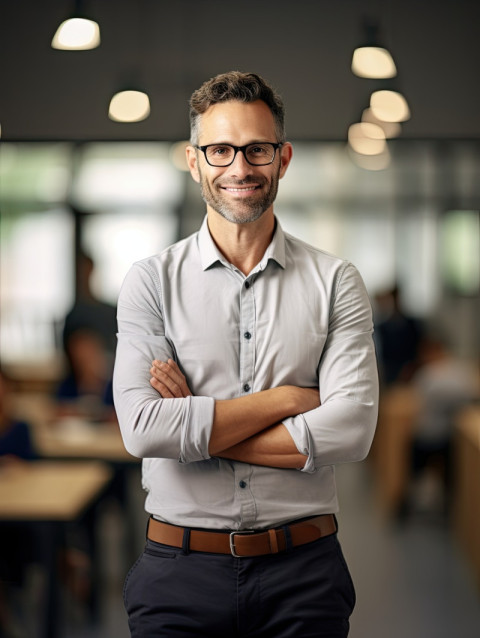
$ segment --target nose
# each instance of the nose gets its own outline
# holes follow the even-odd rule
[[[236,154],[233,163],[228,167],[232,175],[239,176],[244,176],[250,174],[252,167],[247,161],[243,151],[239,150]]]

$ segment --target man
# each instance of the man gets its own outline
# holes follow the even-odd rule
[[[285,140],[283,102],[258,75],[233,72],[212,78],[191,96],[191,143],[186,152],[192,178],[200,184],[208,213],[199,232],[153,257],[136,263],[126,277],[118,305],[119,335],[114,385],[118,417],[127,450],[143,459],[143,484],[148,493],[145,507],[150,514],[145,552],[127,576],[125,599],[132,636],[273,637],[346,637],[356,595],[336,537],[334,464],[363,459],[369,450],[376,422],[377,382],[370,307],[363,283],[352,265],[284,234],[273,210],[279,179],[283,177],[292,157],[292,145]]]

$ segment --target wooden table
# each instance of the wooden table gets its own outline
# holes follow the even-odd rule
[[[78,417],[66,417],[52,422],[44,426],[35,429],[35,444],[41,456],[51,458],[80,458],[97,459],[114,463],[139,463],[139,460],[128,453],[124,446],[119,427],[117,423],[92,423]]]
[[[138,523],[131,500],[130,487],[132,483],[132,474],[137,474],[141,464],[140,459],[132,456],[126,451],[118,424],[110,422],[102,423],[93,423],[78,417],[66,417],[51,422],[35,429],[35,445],[40,455],[45,458],[67,460],[95,459],[108,463],[113,473],[110,492],[120,503],[125,514],[123,521],[126,537],[126,550],[123,559],[127,565],[132,563],[138,555]],[[140,485],[140,476],[137,483]]]
[[[454,521],[456,534],[465,553],[473,567],[477,583],[480,590],[480,406],[476,405],[464,409],[457,418],[455,432],[455,470],[454,503],[455,512]]]
[[[105,464],[95,461],[70,463],[49,461],[7,463],[0,467],[0,525],[34,525],[35,530],[42,534],[43,547],[40,558],[46,572],[46,602],[43,617],[40,622],[42,638],[56,638],[59,634],[59,592],[57,566],[57,552],[62,543],[65,525],[78,521],[99,502],[112,477],[112,470]]]
[[[0,520],[17,521],[75,521],[107,485],[111,478],[113,472],[104,464],[93,462],[71,463],[46,461],[24,462],[0,467]]]

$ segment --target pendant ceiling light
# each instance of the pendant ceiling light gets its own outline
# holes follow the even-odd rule
[[[389,51],[379,43],[377,34],[378,30],[378,26],[374,23],[365,20],[364,25],[364,30],[366,34],[365,42],[354,50],[351,67],[353,73],[358,76],[364,78],[383,79],[395,77],[397,73],[396,65]]]
[[[374,124],[361,122],[353,124],[349,127],[348,134],[348,140],[351,147],[355,152],[364,155],[378,155],[385,151],[386,145],[385,135],[381,127]]]
[[[54,36],[51,44],[52,48],[63,50],[87,50],[97,48],[100,44],[100,32],[99,25],[95,22],[89,19],[77,17],[73,17],[61,23]]]
[[[379,126],[383,129],[385,136],[388,139],[394,138],[399,136],[401,132],[401,127],[400,123],[396,122],[389,122],[383,121],[377,118],[373,113],[371,107],[363,110],[361,121],[363,122],[375,124]]]
[[[389,90],[379,90],[372,93],[370,100],[370,107],[374,116],[378,119],[387,122],[402,122],[410,119],[410,110],[407,102],[403,95],[397,91]]]
[[[382,79],[394,77],[397,73],[396,67],[392,57],[388,50],[380,47],[365,47],[355,48],[352,59],[352,70],[354,74],[360,77],[367,78]]]
[[[150,113],[150,101],[148,95],[142,91],[129,89],[120,91],[113,96],[110,102],[108,115],[111,120],[119,122],[138,122],[147,118]]]

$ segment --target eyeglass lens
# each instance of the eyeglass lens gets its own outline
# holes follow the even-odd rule
[[[275,154],[275,146],[270,143],[255,143],[242,148],[245,157],[248,162],[253,165],[264,165],[269,164],[273,161]],[[206,158],[209,163],[214,166],[226,166],[232,163],[236,154],[236,148],[227,144],[219,144],[217,145],[209,145],[205,150]]]

